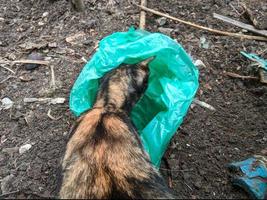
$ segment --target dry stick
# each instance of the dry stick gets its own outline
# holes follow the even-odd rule
[[[8,77],[1,81],[0,80],[0,84],[1,84],[5,82],[11,78],[18,78],[15,76],[8,76]]]
[[[145,11],[141,11],[140,16],[140,21],[139,25],[140,29],[144,30],[145,29],[146,21],[146,12]],[[142,6],[146,7],[147,5],[147,0],[141,0],[141,6]]]
[[[230,36],[239,38],[255,40],[263,41],[267,41],[267,39],[266,37],[256,36],[241,34],[237,33],[227,32],[215,29],[210,28],[193,23],[183,20],[177,18],[152,9],[148,8],[144,6],[135,4],[135,5],[148,12],[150,12],[157,15],[171,19],[175,21],[177,21],[181,23],[189,25],[193,27],[208,31],[214,33],[222,35]]]
[[[51,72],[51,85],[53,90],[57,89],[56,88],[55,79],[54,66],[52,65],[50,66]]]
[[[229,76],[234,78],[247,79],[253,79],[257,80],[259,78],[257,77],[249,76],[245,76],[241,75],[231,72],[225,72],[225,74]]]
[[[238,21],[222,15],[215,13],[213,13],[213,17],[215,18],[223,21],[234,25],[238,27],[242,28],[255,33],[263,36],[267,37],[267,31],[265,30],[263,30],[255,29],[255,27],[251,25],[243,23]]]
[[[14,191],[13,191],[1,194],[0,197],[3,197],[8,195],[15,194],[21,192],[18,190]]]
[[[0,68],[1,67],[9,71],[14,74],[16,73],[12,70],[4,66],[1,66],[0,64]]]
[[[49,63],[48,61],[36,60],[31,60],[25,59],[27,60],[22,60],[10,61],[0,60],[0,63],[7,64],[14,64],[18,63],[29,64],[35,64],[48,65]]]

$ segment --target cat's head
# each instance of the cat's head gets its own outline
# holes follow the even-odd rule
[[[131,65],[127,65],[123,64],[119,67],[117,69],[113,70],[105,75],[102,79],[100,83],[100,89],[98,95],[97,101],[102,104],[102,106],[108,105],[112,107],[122,109],[126,111],[130,111],[135,104],[140,98],[146,89],[147,88],[149,73],[149,69],[148,64],[156,57],[151,57],[145,60],[144,60],[139,63]]]

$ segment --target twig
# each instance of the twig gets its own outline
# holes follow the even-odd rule
[[[0,68],[1,67],[9,71],[14,74],[15,74],[15,72],[9,68],[4,66],[1,66],[0,64]]]
[[[241,28],[245,29],[258,34],[263,36],[267,37],[267,31],[265,30],[259,30],[254,28],[254,26],[240,22],[236,20],[234,20],[228,17],[214,13],[213,12],[213,17],[215,18],[223,21],[234,25]]]
[[[193,190],[188,184],[184,182],[185,186],[186,185],[192,192]]]
[[[173,169],[161,168],[160,169],[160,170],[167,171],[180,172],[189,172],[194,170],[192,169],[176,169],[178,170]]]
[[[51,115],[51,109],[49,109],[47,115],[50,119],[54,120],[58,120],[62,117],[58,117],[56,118]]]
[[[51,85],[53,90],[57,89],[56,88],[55,79],[54,66],[52,65],[50,66],[51,72]]]
[[[49,63],[49,61],[37,60],[32,60],[26,59],[24,60],[8,61],[4,60],[0,60],[0,63],[7,64],[14,64],[18,63],[29,64],[33,64],[48,65]]]
[[[229,32],[219,30],[210,28],[203,26],[190,22],[183,20],[177,18],[152,9],[148,8],[144,6],[133,3],[137,6],[144,10],[160,16],[162,16],[184,24],[189,25],[193,27],[208,31],[214,33],[222,35],[230,36],[238,38],[247,39],[263,41],[267,41],[267,39],[266,37],[256,36],[242,34]]]
[[[15,191],[9,192],[1,194],[0,197],[3,197],[8,195],[15,194],[21,191],[17,190]]]
[[[140,17],[140,24],[139,25],[140,29],[144,30],[145,29],[146,21],[146,12],[141,10]],[[142,6],[146,7],[147,5],[147,0],[141,0],[141,6]]]
[[[258,80],[258,77],[250,76],[245,76],[241,75],[231,72],[225,72],[224,74],[228,75],[229,76],[234,78],[247,79],[251,79]]]
[[[63,104],[65,102],[65,98],[61,98],[60,97],[56,98],[25,98],[23,99],[24,103],[28,103],[41,102],[49,103],[54,104]]]
[[[8,76],[8,77],[0,82],[0,84],[4,83],[5,82],[11,78],[18,78],[15,76]]]
[[[193,102],[194,103],[202,107],[207,108],[213,111],[216,111],[216,109],[212,106],[204,102],[197,99],[194,99]]]

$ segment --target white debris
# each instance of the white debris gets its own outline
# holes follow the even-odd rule
[[[205,108],[207,108],[213,111],[217,110],[212,106],[204,102],[197,99],[195,99],[194,98],[193,103]]]
[[[44,12],[42,16],[42,17],[46,17],[50,14],[48,12]]]
[[[194,63],[195,66],[202,67],[206,68],[206,65],[202,62],[204,61],[202,61],[198,59],[198,61],[197,59]]]
[[[30,144],[26,144],[24,145],[19,148],[19,153],[22,154],[29,150],[30,148],[31,150],[32,145]]]
[[[41,102],[49,103],[54,104],[63,104],[65,102],[65,98],[57,97],[59,98],[24,98],[24,103],[28,103]]]
[[[1,101],[2,105],[0,107],[0,111],[2,109],[7,110],[5,109],[9,109],[13,106],[14,102],[10,99],[7,97],[3,98]]]
[[[51,104],[63,104],[65,102],[65,98],[53,98],[55,99],[51,99]]]

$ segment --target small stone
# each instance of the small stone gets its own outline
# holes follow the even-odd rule
[[[210,47],[209,42],[210,41],[206,41],[208,40],[203,36],[201,37],[200,38],[200,42],[199,46],[204,49],[208,49]]]
[[[166,35],[170,36],[171,34],[174,30],[175,29],[170,28],[166,28],[160,27],[158,28],[159,32],[160,32]]]
[[[7,97],[3,98],[1,101],[2,105],[0,107],[0,111],[2,109],[6,110],[11,108],[13,106],[14,102],[10,99]]]
[[[41,26],[45,25],[45,23],[41,21],[37,23],[39,24],[37,25]]]
[[[43,56],[39,53],[31,53],[28,57],[29,60],[43,60]],[[26,70],[32,70],[38,67],[40,65],[38,64],[26,64],[25,67]]]
[[[48,47],[52,48],[56,48],[57,47],[57,43],[55,42],[50,42],[52,43],[48,43]]]
[[[84,43],[82,44],[87,45],[92,45],[94,43],[93,40],[88,39],[82,42]]]
[[[48,12],[44,12],[42,16],[42,17],[46,17],[50,14]]]
[[[19,153],[22,154],[29,150],[32,146],[31,144],[27,144],[22,146],[19,148]]]
[[[166,24],[167,20],[165,17],[161,17],[161,18],[156,19],[156,23],[157,22],[159,26],[162,26]]]

